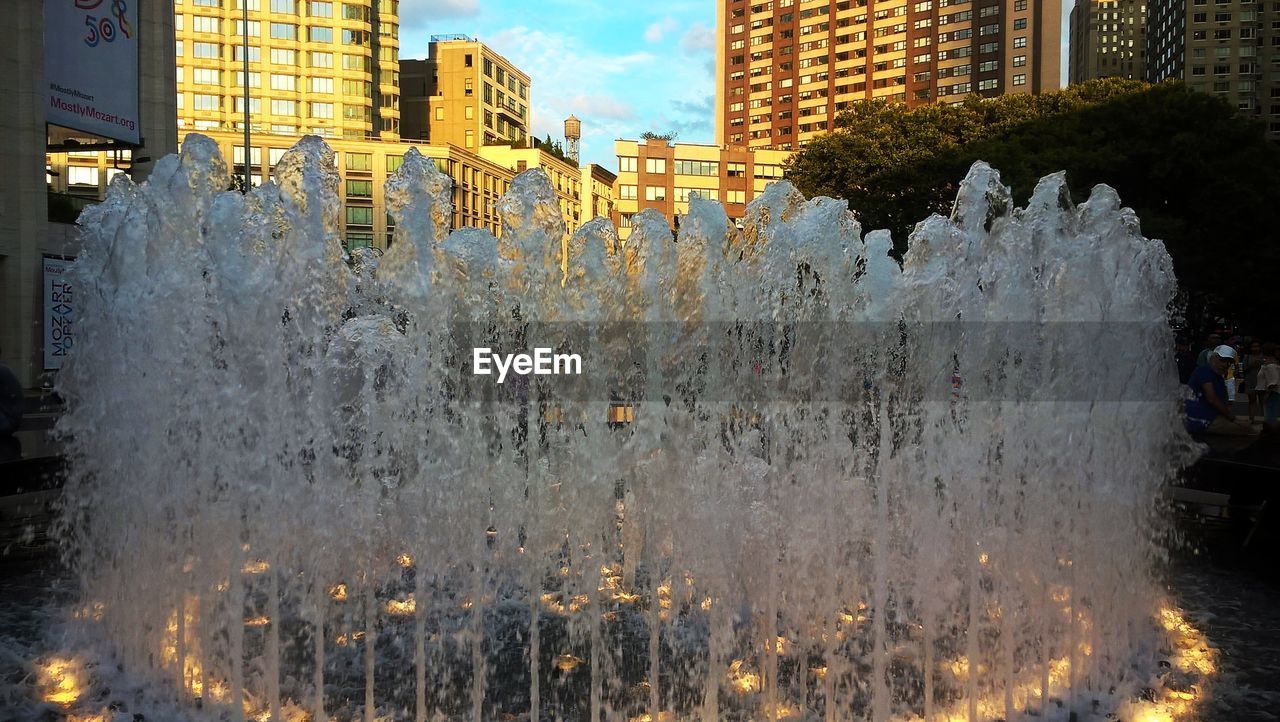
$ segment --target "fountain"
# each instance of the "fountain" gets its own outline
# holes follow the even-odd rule
[[[1161,644],[1159,490],[1185,459],[1166,307],[1176,287],[1169,257],[1105,185],[1076,207],[1060,173],[1041,180],[1026,208],[1015,208],[996,171],[978,162],[960,186],[953,214],[919,223],[900,267],[884,230],[865,234],[842,200],[804,198],[785,182],[772,184],[736,228],[717,202],[694,200],[677,239],[656,212],[639,213],[626,243],[599,218],[572,234],[562,272],[563,223],[549,182],[538,170],[519,175],[499,205],[504,233],[448,229],[450,181],[412,149],[386,187],[396,237],[385,254],[342,251],[334,154],[317,138],[305,138],[277,164],[274,181],[243,195],[227,191],[227,168],[210,140],[193,134],[140,187],[117,175],[106,200],[82,217],[85,249],[74,270],[86,302],[76,354],[61,376],[70,409],[60,425],[72,448],[61,534],[95,633],[128,674],[196,715],[233,720],[922,720],[1066,719],[1124,709],[1150,680]],[[474,347],[513,352],[543,347],[582,355],[581,376],[473,376]]]

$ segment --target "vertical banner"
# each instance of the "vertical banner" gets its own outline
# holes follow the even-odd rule
[[[53,124],[135,144],[140,143],[138,81],[138,22],[137,3],[145,0],[44,0],[45,80],[47,84],[46,121]]]
[[[73,346],[74,334],[74,293],[66,272],[72,260],[45,256],[43,260],[43,280],[42,293],[44,309],[44,337],[43,341],[45,370],[59,369]]]

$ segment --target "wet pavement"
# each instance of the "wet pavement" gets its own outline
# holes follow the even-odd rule
[[[1203,558],[1182,558],[1171,566],[1167,579],[1170,595],[1187,613],[1187,619],[1203,632],[1218,650],[1219,669],[1210,698],[1200,708],[1198,718],[1207,722],[1248,722],[1280,719],[1280,582],[1266,566],[1232,567]]]

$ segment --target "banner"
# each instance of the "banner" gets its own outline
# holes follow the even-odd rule
[[[47,84],[46,119],[49,123],[135,144],[140,142],[138,85],[138,22],[137,3],[145,0],[44,0],[45,80]]]
[[[74,293],[66,272],[72,260],[44,256],[43,261],[43,282],[42,293],[44,309],[44,370],[59,369],[73,346],[74,334]]]

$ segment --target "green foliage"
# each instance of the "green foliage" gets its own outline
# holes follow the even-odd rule
[[[549,133],[544,141],[540,141],[534,137],[530,137],[531,147],[540,148],[544,151],[559,158],[565,162],[576,167],[578,164],[566,155],[562,145],[559,141],[553,141]]]
[[[674,131],[670,131],[665,133],[660,134],[653,131],[646,131],[640,134],[640,137],[645,140],[659,140],[670,143],[674,141],[678,137],[678,133]]]
[[[785,176],[806,194],[847,198],[865,229],[888,228],[894,233],[896,254],[904,253],[912,226],[932,213],[948,214],[958,185],[972,163],[980,158],[998,169],[1020,205],[1025,203],[1039,177],[1065,169],[1075,202],[1085,201],[1094,185],[1104,182],[1118,190],[1123,203],[1138,212],[1144,235],[1164,240],[1193,310],[1211,305],[1232,315],[1263,314],[1268,307],[1261,294],[1273,281],[1266,275],[1280,267],[1280,247],[1273,243],[1276,209],[1280,207],[1280,149],[1266,140],[1260,123],[1238,116],[1222,99],[1190,91],[1179,83],[1156,84],[1105,78],[1043,95],[1015,95],[986,99],[971,96],[960,105],[931,105],[908,109],[903,103],[860,102],[837,118],[833,132],[812,141],[789,160]]]

